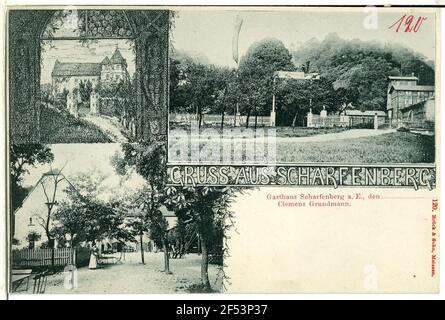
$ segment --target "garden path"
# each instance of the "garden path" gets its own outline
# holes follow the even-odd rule
[[[201,256],[194,254],[188,254],[181,259],[170,259],[170,267],[172,274],[166,274],[160,271],[163,269],[163,252],[156,253],[150,252],[145,253],[145,265],[141,264],[140,252],[125,253],[125,259],[122,264],[107,265],[100,269],[91,270],[86,267],[78,268],[77,273],[78,287],[73,289],[66,289],[64,285],[65,275],[63,272],[49,276],[45,293],[50,294],[59,294],[74,293],[93,294],[106,293],[123,294],[127,293],[138,294],[161,293],[184,293],[188,292],[188,286],[200,284],[200,270]],[[210,264],[209,267],[209,275],[212,288],[218,291],[222,289],[222,278],[218,271],[220,267]]]
[[[115,142],[120,143],[124,143],[128,142],[128,139],[122,133],[119,127],[118,127],[109,119],[105,117],[88,114],[87,114],[82,118],[85,120],[90,122],[97,126]]]

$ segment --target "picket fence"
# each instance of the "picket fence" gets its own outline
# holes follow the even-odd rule
[[[13,268],[38,267],[60,266],[64,266],[72,264],[75,260],[76,265],[89,256],[84,254],[84,251],[90,252],[88,249],[83,250],[68,248],[57,248],[55,249],[20,249],[12,250],[12,264]],[[54,264],[52,264],[52,255],[54,251]],[[78,255],[81,259],[77,258]]]
[[[184,124],[189,124],[197,120],[197,114],[175,113],[171,113],[169,116],[169,121],[173,123]],[[221,115],[215,114],[202,114],[202,122],[204,125],[217,126],[221,125]],[[270,116],[257,116],[257,126],[270,126]],[[224,125],[234,125],[234,115],[224,115]],[[237,118],[237,124],[240,126],[245,126],[247,119],[247,115],[239,115]],[[255,120],[255,116],[251,115],[249,121],[249,125],[254,126]]]

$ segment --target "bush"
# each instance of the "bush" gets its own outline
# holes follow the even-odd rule
[[[356,129],[373,129],[374,127],[374,123],[372,122],[364,122],[366,123],[361,123],[353,125],[352,127]]]
[[[396,131],[401,132],[410,132],[410,129],[408,127],[402,126],[396,129],[398,130]]]

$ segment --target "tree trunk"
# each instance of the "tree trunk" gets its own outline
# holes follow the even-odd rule
[[[199,255],[201,252],[201,242],[200,235],[198,232],[197,236],[197,240],[198,252]]]
[[[295,114],[294,119],[293,117],[292,127],[295,127],[296,122],[298,113],[298,110]]]
[[[198,129],[200,129],[202,124],[202,110],[201,106],[198,105],[197,109],[198,125]]]
[[[257,126],[258,114],[259,113],[255,112],[255,121],[254,125],[255,131],[257,128]]]
[[[238,111],[237,113],[238,109],[238,102],[237,102],[235,107],[234,108],[234,114],[233,112],[234,116],[234,120],[233,125],[235,128],[237,121],[237,115]]]
[[[208,272],[208,247],[205,239],[201,235],[201,250],[202,254],[201,263],[201,281],[204,288],[208,290],[211,289]]]
[[[224,125],[224,121],[225,113],[226,112],[222,111],[221,116],[221,130],[223,130]]]
[[[249,109],[247,113],[246,120],[246,127],[247,129],[249,125],[250,113],[251,115],[251,110]]]
[[[169,254],[168,245],[166,240],[163,240],[163,244],[164,258],[164,272],[168,274],[172,274],[171,273],[169,266]]]
[[[46,227],[48,229],[44,230],[46,231],[46,235],[48,240],[48,248],[51,249],[51,267],[54,267],[55,263],[55,258],[54,245],[54,241],[51,237],[49,231],[49,222],[47,222]]]
[[[225,104],[225,98],[227,90],[227,86],[225,86],[222,100],[221,105],[222,109],[221,116],[221,131],[223,128],[224,124],[225,108],[226,107]]]
[[[54,241],[52,238],[48,243],[49,248],[50,246],[51,252],[51,267],[54,267],[55,265],[55,254]]]
[[[76,250],[73,248],[71,248],[72,252],[72,265],[75,266],[76,266]]]
[[[145,264],[144,254],[143,241],[143,232],[141,232],[140,235],[140,244],[141,256],[141,260],[142,264]]]

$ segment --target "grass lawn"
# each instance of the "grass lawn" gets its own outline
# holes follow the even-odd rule
[[[294,128],[290,127],[274,127],[276,135],[276,137],[304,137],[323,134],[340,132],[348,130],[348,128],[339,127],[327,128],[319,128],[297,127]],[[245,127],[237,127],[225,126],[222,131],[219,125],[209,126],[211,125],[203,125],[200,130],[200,132],[207,129],[211,129],[220,134],[225,130],[229,133],[229,130],[234,130],[238,131],[242,133],[246,131],[251,131],[255,130],[253,126],[246,129]],[[190,133],[192,128],[188,125],[181,125],[171,122],[170,121],[170,126],[169,131],[177,130],[181,130]],[[257,130],[259,134],[264,133],[264,130],[270,130],[273,128],[267,127],[258,127]]]
[[[308,142],[296,143],[291,140],[278,143],[276,152],[277,156],[277,162],[290,162],[294,163],[309,162],[329,162],[352,163],[431,163],[435,161],[435,137],[405,132],[395,132],[378,136],[334,141],[318,142]]]
[[[113,141],[108,137],[98,128],[94,125],[80,119],[78,119],[66,113],[60,112],[60,113],[50,108],[42,107],[40,117],[41,139],[42,143],[49,143],[53,144],[58,143],[106,143]]]

